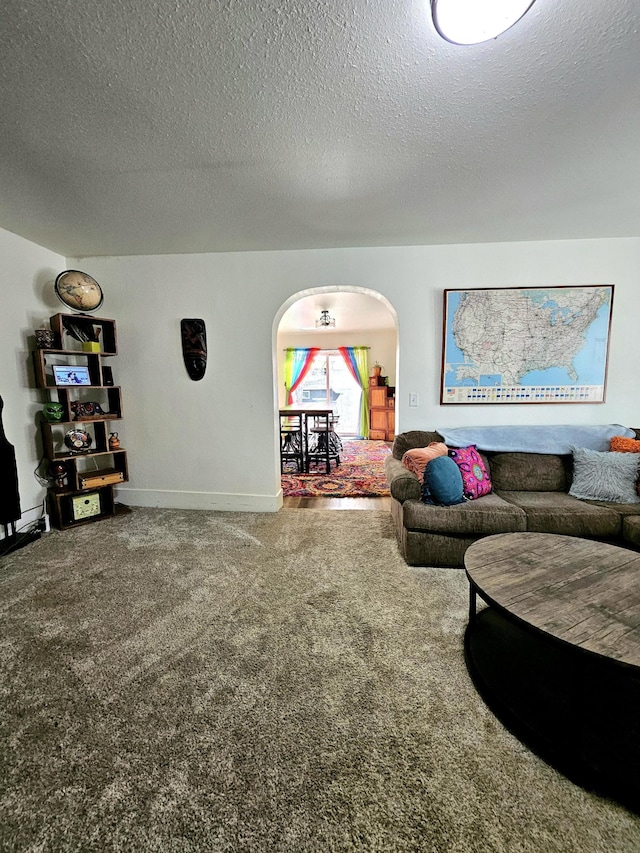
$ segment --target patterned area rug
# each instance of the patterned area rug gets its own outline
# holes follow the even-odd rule
[[[332,464],[331,473],[327,474],[323,471],[300,475],[293,470],[282,475],[283,496],[288,497],[354,497],[389,496],[389,491],[384,470],[384,458],[391,453],[389,446],[383,441],[359,440],[343,440],[343,449],[340,455],[340,464],[337,468]]]

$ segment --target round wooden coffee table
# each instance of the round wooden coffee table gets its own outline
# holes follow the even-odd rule
[[[554,534],[514,533],[489,536],[473,544],[465,554],[465,566],[470,585],[469,622],[465,636],[466,663],[478,690],[497,716],[517,735],[542,756],[580,784],[619,799],[634,809],[640,804],[640,614],[640,553],[604,543]],[[490,605],[476,613],[478,596]]]

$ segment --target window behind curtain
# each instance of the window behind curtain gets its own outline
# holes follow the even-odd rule
[[[361,389],[352,376],[341,354],[335,350],[322,350],[315,356],[311,368],[301,384],[294,393],[294,402],[298,404],[314,403],[332,406],[339,419],[336,430],[342,435],[358,435]]]

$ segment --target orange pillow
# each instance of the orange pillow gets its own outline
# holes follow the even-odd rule
[[[403,454],[402,463],[417,476],[421,484],[423,484],[425,468],[428,462],[437,457],[448,455],[448,448],[444,443],[438,442],[432,442],[426,447],[410,449]]]
[[[610,451],[614,452],[633,453],[640,453],[640,440],[633,439],[620,436],[615,436],[610,439]],[[637,492],[640,497],[640,477],[638,478],[636,489]]]
[[[615,452],[633,452],[640,453],[640,440],[633,439],[620,436],[615,436],[610,439],[610,451]]]

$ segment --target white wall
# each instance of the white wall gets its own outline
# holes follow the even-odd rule
[[[40,458],[39,414],[48,392],[35,390],[31,352],[35,346],[33,331],[63,306],[53,296],[52,283],[58,273],[65,269],[65,258],[0,228],[0,295],[1,315],[0,354],[0,394],[4,402],[3,420],[6,437],[15,449],[23,517],[18,525],[27,523],[41,516],[41,507],[46,491],[36,480],[33,473]]]
[[[619,423],[640,426],[640,399],[635,367],[640,355],[637,319],[640,302],[640,239],[605,239],[580,241],[215,254],[81,259],[67,263],[94,275],[106,291],[102,315],[117,319],[120,354],[113,364],[116,382],[123,386],[124,420],[119,431],[129,455],[131,483],[120,491],[120,498],[133,504],[272,510],[280,505],[276,423],[276,334],[279,319],[296,294],[309,288],[346,285],[369,288],[385,296],[397,312],[399,340],[396,386],[399,430],[493,423]],[[603,404],[544,404],[533,406],[441,406],[439,402],[443,289],[448,288],[579,285],[615,283],[607,401]],[[207,322],[210,363],[204,380],[190,382],[182,364],[179,322],[182,317],[201,317]],[[419,393],[418,408],[408,406],[409,391]]]
[[[61,269],[76,267],[92,273],[103,286],[106,300],[100,314],[117,320],[120,355],[112,361],[116,382],[123,386],[124,419],[117,429],[129,454],[131,482],[120,490],[120,499],[136,504],[274,511],[281,503],[277,448],[276,333],[281,314],[301,291],[316,287],[364,287],[380,293],[397,311],[399,342],[396,380],[398,429],[431,428],[481,423],[620,423],[640,427],[640,385],[635,368],[640,356],[637,319],[640,308],[640,239],[610,239],[581,241],[175,256],[67,259],[0,229],[2,321],[0,341],[0,394],[5,401],[4,422],[6,434],[16,451],[22,505],[26,522],[37,516],[45,493],[32,474],[40,458],[39,413],[47,393],[34,389],[31,356],[34,329],[60,308],[51,285]],[[615,283],[607,399],[606,404],[513,406],[440,406],[439,401],[442,324],[442,295],[444,288],[534,286]],[[208,326],[210,363],[202,382],[189,381],[182,360],[179,323],[182,317],[204,317]],[[408,407],[409,391],[419,393],[419,407]]]

